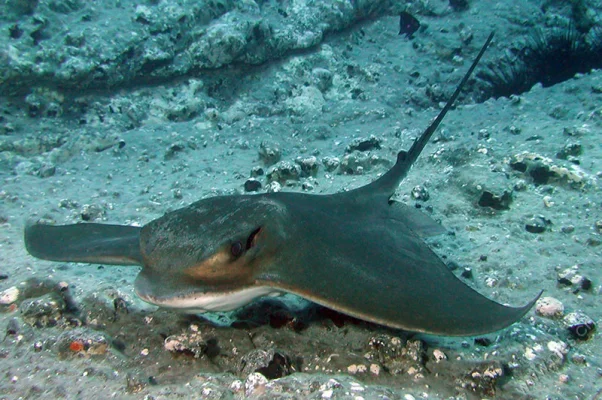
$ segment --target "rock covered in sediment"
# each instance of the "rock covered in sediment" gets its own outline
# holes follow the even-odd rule
[[[55,346],[59,354],[64,356],[80,354],[85,355],[91,355],[95,356],[99,355],[103,355],[109,350],[110,344],[109,338],[103,333],[86,328],[79,328],[67,331],[58,336]]]
[[[564,307],[563,303],[559,300],[552,297],[547,296],[541,298],[537,300],[535,307],[536,313],[544,317],[551,318],[561,318],[564,314]]]

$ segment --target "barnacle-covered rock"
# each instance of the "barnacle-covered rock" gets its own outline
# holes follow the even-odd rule
[[[393,337],[383,334],[372,338],[369,343],[370,348],[365,357],[371,361],[378,361],[390,373],[394,375],[401,374],[407,374],[416,380],[424,378],[426,373],[425,364],[427,357],[425,343],[419,340],[411,340],[405,341],[398,337]]]
[[[301,167],[299,165],[289,161],[281,161],[272,167],[271,167],[267,174],[267,178],[269,182],[277,182],[281,184],[285,184],[288,180],[296,181],[300,178],[302,171]]]
[[[380,165],[389,166],[391,162],[375,154],[371,154],[363,152],[357,152],[357,151],[344,156],[340,163],[338,171],[340,174],[355,175],[360,175],[376,166]]]
[[[458,380],[459,385],[464,388],[477,393],[482,396],[495,397],[497,386],[499,382],[505,375],[503,365],[497,361],[493,361],[491,362],[485,362],[473,368],[463,377]]]
[[[307,177],[314,177],[317,175],[319,168],[319,162],[315,156],[311,156],[307,157],[300,157],[296,158],[295,162],[301,167],[302,176]]]
[[[345,151],[348,153],[352,153],[354,151],[360,151],[360,152],[380,149],[382,140],[373,135],[368,138],[356,138],[352,140],[350,144],[346,147]]]
[[[190,331],[175,335],[168,336],[164,341],[164,349],[173,353],[178,353],[189,354],[197,358],[202,357],[208,347],[206,341],[202,334],[195,325],[191,326]]]
[[[332,172],[336,170],[339,166],[340,164],[340,160],[336,157],[328,156],[326,156],[322,158],[322,163],[324,166],[327,172]]]
[[[563,322],[566,328],[574,339],[581,340],[586,340],[590,338],[592,334],[596,327],[596,325],[592,318],[591,318],[582,312],[575,312],[567,314],[564,318]]]

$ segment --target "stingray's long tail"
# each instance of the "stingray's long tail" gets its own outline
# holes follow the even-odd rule
[[[47,260],[122,265],[142,265],[142,257],[140,251],[140,227],[130,226],[97,224],[91,223],[78,224],[59,226],[36,224],[27,226],[24,235],[26,249],[34,257]]]
[[[413,144],[409,151],[407,153],[403,152],[405,157],[404,163],[408,165],[408,170],[418,157],[449,110],[457,98],[488,47],[494,35],[492,31],[469,69],[464,76],[462,80],[442,110],[431,124]]]
[[[417,140],[414,142],[409,151],[400,151],[398,154],[396,164],[380,178],[368,185],[357,189],[358,195],[366,193],[370,193],[373,195],[390,197],[394,193],[398,186],[405,177],[413,164],[421,153],[428,142],[457,98],[491,42],[495,33],[492,32],[481,49],[477,56],[452,95],[438,115]]]

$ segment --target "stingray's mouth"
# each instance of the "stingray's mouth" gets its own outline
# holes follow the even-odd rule
[[[191,313],[218,312],[232,311],[245,305],[262,296],[276,296],[282,293],[270,287],[261,286],[229,291],[210,291],[208,290],[183,294],[175,292],[171,295],[164,295],[158,296],[138,288],[135,289],[137,295],[145,302],[165,308],[176,309],[180,311]]]

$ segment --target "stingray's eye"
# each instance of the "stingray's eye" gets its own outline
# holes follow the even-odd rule
[[[232,243],[231,248],[231,252],[232,256],[237,257],[239,257],[243,252],[243,246],[241,242],[239,241]]]

